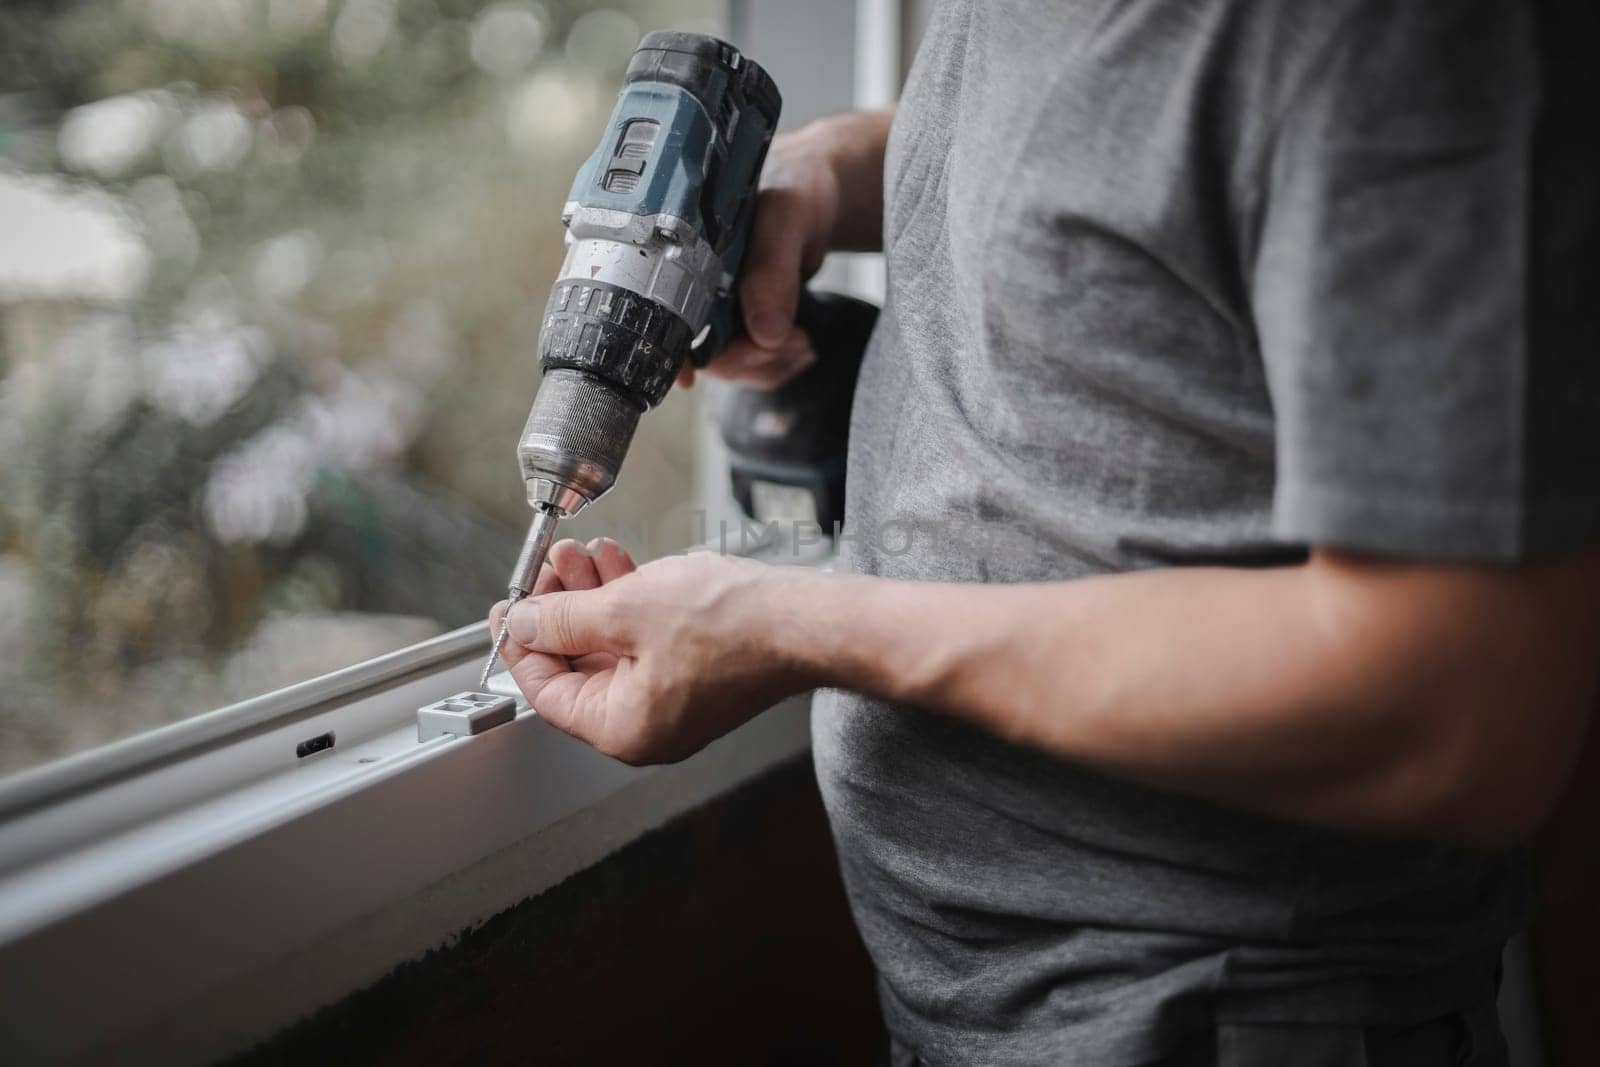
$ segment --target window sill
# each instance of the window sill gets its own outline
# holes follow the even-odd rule
[[[481,624],[333,676],[20,777],[0,790],[0,1042],[27,1063],[100,1058],[134,1051],[166,1061],[212,1059],[243,1047],[591,864],[657,825],[803,751],[808,744],[807,700],[788,701],[678,766],[640,769],[619,765],[553,729],[524,707],[514,721],[476,737],[417,742],[413,713],[422,704],[471,687],[489,636]],[[299,743],[332,730],[335,747],[300,760],[293,755]]]

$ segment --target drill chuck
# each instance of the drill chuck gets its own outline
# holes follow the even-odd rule
[[[569,516],[608,491],[616,480],[644,407],[630,392],[594,374],[569,368],[547,370],[516,450],[530,505],[549,505]]]

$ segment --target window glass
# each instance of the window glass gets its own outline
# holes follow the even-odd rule
[[[716,32],[717,0],[78,0],[37,0],[0,6],[0,632],[0,774],[308,678],[480,618],[501,592],[528,516],[513,449],[538,381],[535,345],[542,308],[562,255],[561,207],[578,164],[596,143],[637,38],[659,26]],[[570,525],[579,536],[625,527],[642,555],[678,548],[693,537],[693,397],[676,395],[643,423],[615,492]]]

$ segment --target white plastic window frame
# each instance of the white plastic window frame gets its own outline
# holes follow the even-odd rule
[[[597,860],[654,826],[804,751],[809,743],[808,700],[792,699],[675,767],[636,769],[617,763],[547,726],[523,704],[516,719],[476,737],[417,741],[416,708],[471,686],[490,641],[485,626],[475,625],[362,665],[0,782],[0,1046],[9,1062],[204,1061],[242,1048]],[[333,747],[298,757],[305,741],[332,735]]]

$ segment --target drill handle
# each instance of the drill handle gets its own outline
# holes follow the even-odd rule
[[[874,304],[841,294],[802,290],[796,322],[808,334],[817,360],[789,381],[773,389],[742,388],[734,391],[723,405],[719,420],[722,439],[729,451],[734,493],[746,513],[764,522],[769,518],[756,503],[762,486],[784,486],[810,497],[817,524],[829,534],[843,518],[845,464],[851,408],[861,363],[880,311]]]
[[[835,380],[848,379],[847,402],[853,394],[855,381],[880,310],[875,304],[848,295],[830,292],[817,292],[803,287],[796,315],[797,324],[807,335],[817,356],[817,362],[798,378],[822,367]]]

